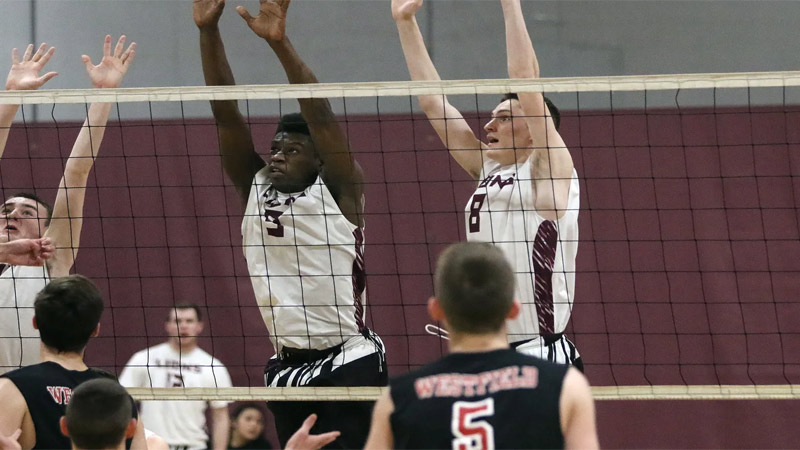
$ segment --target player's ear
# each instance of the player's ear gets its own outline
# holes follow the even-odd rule
[[[512,303],[511,307],[506,317],[508,319],[516,319],[519,314],[521,310],[521,305],[519,301],[515,299]]]
[[[38,327],[36,318],[35,315],[32,319],[32,322],[33,328],[38,330]]]
[[[427,307],[429,315],[433,320],[438,321],[444,321],[445,317],[444,312],[439,301],[434,297],[430,297],[428,301]]]
[[[91,335],[91,337],[96,337],[99,335],[100,331],[101,325],[98,323]]]
[[[133,438],[136,432],[136,431],[138,424],[137,419],[131,418],[126,428],[125,433],[125,438],[128,439]]]
[[[66,417],[62,416],[59,421],[59,425],[60,431],[64,436],[69,437],[69,433],[67,428]]]

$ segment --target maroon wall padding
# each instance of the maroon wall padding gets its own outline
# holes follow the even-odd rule
[[[745,110],[584,111],[565,114],[562,129],[581,179],[581,240],[574,311],[569,333],[584,357],[590,381],[596,385],[683,384],[776,384],[800,382],[800,231],[798,224],[800,112],[764,108]],[[102,322],[102,334],[88,349],[89,363],[118,371],[135,351],[164,340],[163,323],[169,304],[192,301],[208,307],[204,345],[227,365],[237,385],[263,385],[262,367],[272,350],[254,300],[240,245],[241,203],[220,167],[215,127],[207,121],[114,124],[107,134],[88,189],[83,236],[75,270],[94,279],[107,295],[109,308]],[[427,297],[433,292],[431,275],[436,257],[445,245],[464,238],[463,210],[474,184],[448,155],[426,121],[418,116],[349,117],[346,127],[367,179],[366,223],[369,323],[385,340],[392,373],[400,373],[440,356],[445,342],[424,333]],[[607,402],[598,405],[602,445],[609,447],[792,447],[800,440],[800,426],[788,426],[790,402]],[[33,188],[47,199],[53,199],[66,156],[77,133],[77,125],[45,125],[14,130],[0,167],[2,195]],[[274,119],[252,125],[257,149],[266,149],[274,128]]]

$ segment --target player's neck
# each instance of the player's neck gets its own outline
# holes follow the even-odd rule
[[[451,331],[449,337],[450,337],[449,348],[451,353],[480,353],[509,348],[508,342],[505,333],[474,335],[476,334],[465,334],[455,333]]]
[[[83,371],[88,369],[83,359],[83,351],[78,353],[72,352],[58,352],[45,346],[44,344],[41,344],[40,351],[41,362],[54,362],[69,370]]]
[[[190,342],[188,342],[184,339],[182,340],[171,338],[168,342],[170,346],[173,350],[182,354],[186,354],[192,352],[197,348],[197,343],[195,339]]]

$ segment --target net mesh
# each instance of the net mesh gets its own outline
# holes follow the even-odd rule
[[[436,256],[447,244],[465,239],[464,208],[476,183],[454,163],[416,105],[415,94],[449,95],[479,135],[503,92],[545,91],[562,111],[561,133],[572,154],[581,184],[580,238],[572,318],[566,332],[579,349],[598,399],[757,398],[798,398],[800,315],[796,293],[800,291],[800,233],[797,192],[800,103],[800,72],[522,80],[478,80],[431,83],[379,83],[181,88],[0,92],[0,103],[24,104],[0,165],[0,187],[5,197],[23,189],[53,200],[67,155],[90,102],[107,101],[117,103],[87,189],[83,235],[74,270],[95,280],[109,299],[101,334],[87,349],[87,363],[118,373],[134,352],[165,341],[164,320],[173,304],[188,302],[202,304],[206,328],[200,345],[227,366],[236,388],[132,389],[138,398],[193,399],[376,398],[379,388],[263,388],[263,366],[273,350],[255,301],[241,245],[242,204],[220,166],[216,125],[208,117],[208,99],[239,99],[258,151],[266,155],[280,113],[297,110],[295,98],[329,97],[365,174],[366,226],[367,323],[386,343],[390,374],[399,374],[440,357],[446,350],[446,341],[427,332],[426,301],[433,291],[432,276]],[[28,121],[35,107],[39,121]]]

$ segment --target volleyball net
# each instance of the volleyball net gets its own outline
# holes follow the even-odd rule
[[[465,240],[464,209],[476,183],[456,165],[417,106],[416,95],[448,95],[480,137],[494,107],[507,92],[544,92],[562,111],[561,133],[573,157],[581,186],[580,232],[574,306],[566,333],[578,348],[598,399],[800,398],[800,230],[798,208],[800,158],[800,72],[513,80],[486,80],[131,89],[0,92],[0,103],[22,104],[19,122],[15,125],[0,164],[0,187],[5,198],[19,191],[32,191],[52,201],[66,160],[90,102],[112,102],[116,104],[87,189],[82,240],[74,271],[94,279],[108,300],[101,335],[89,344],[86,362],[119,374],[132,353],[165,341],[164,318],[176,303],[197,303],[203,308],[205,328],[200,345],[229,368],[235,388],[131,389],[139,399],[376,399],[377,388],[263,388],[263,368],[273,349],[253,295],[241,241],[242,204],[220,165],[217,130],[206,101],[236,99],[251,129],[257,151],[266,156],[280,114],[298,110],[296,98],[328,97],[365,175],[365,244],[367,325],[383,338],[391,376],[406,372],[446,354],[446,341],[427,332],[426,302],[433,291],[433,271],[438,253],[450,243]]]

